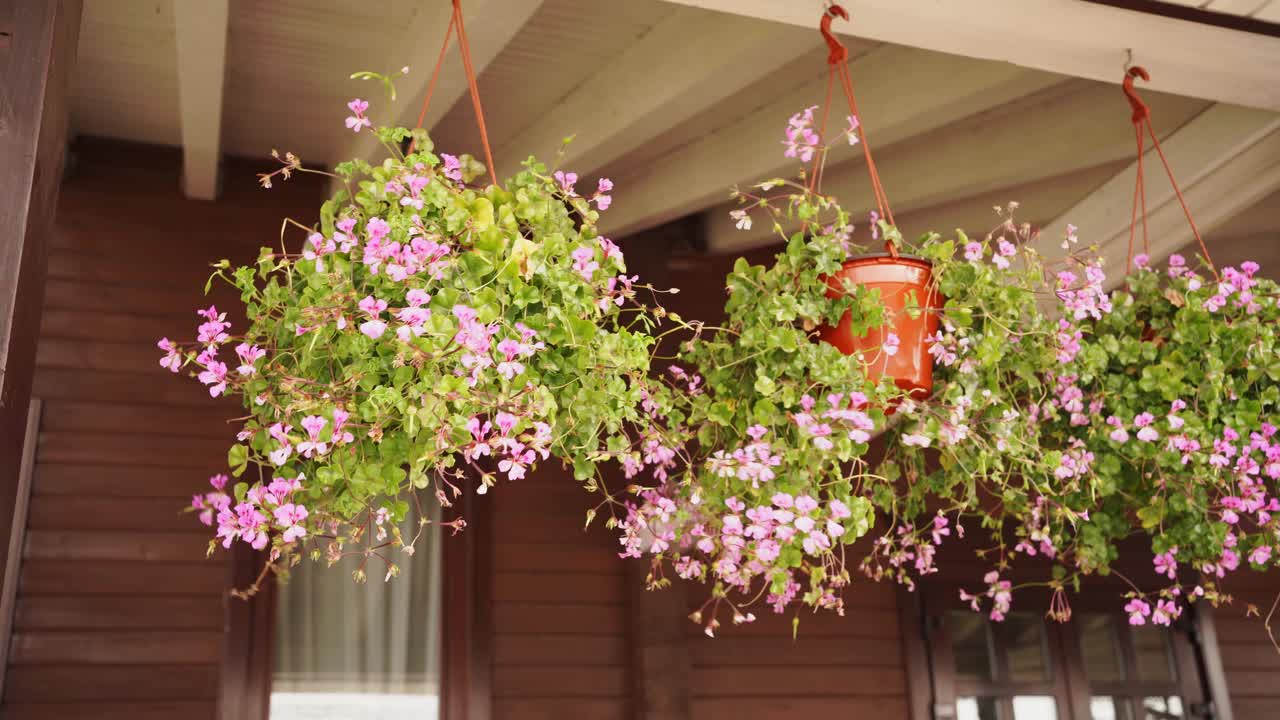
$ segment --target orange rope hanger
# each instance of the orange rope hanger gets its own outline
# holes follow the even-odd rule
[[[1218,273],[1210,257],[1209,252],[1171,169],[1152,124],[1150,108],[1138,95],[1134,87],[1135,77],[1149,82],[1150,76],[1146,69],[1140,66],[1134,66],[1126,70],[1122,83],[1123,91],[1133,110],[1131,118],[1135,131],[1137,155],[1136,178],[1127,259],[1125,269],[1126,274],[1132,264],[1135,234],[1140,210],[1143,233],[1143,249],[1146,254],[1150,251],[1147,221],[1144,169],[1145,139],[1144,126],[1159,156],[1180,205],[1188,221],[1205,259],[1217,279]]]
[[[858,125],[851,131],[859,134],[879,213],[890,225],[894,224],[893,214],[872,155],[865,128],[858,110],[848,61],[849,53],[847,47],[832,33],[831,26],[834,18],[838,17],[847,21],[851,18],[842,6],[833,3],[824,11],[820,22],[819,29],[829,49],[827,86],[819,130],[819,137],[825,139],[828,119],[832,100],[834,79],[838,76],[852,116]],[[820,184],[824,154],[820,152],[815,159],[809,185],[811,191],[817,190]],[[885,248],[894,257],[898,257],[899,253],[894,243],[886,238]]]
[[[498,184],[497,171],[494,163],[489,141],[468,39],[466,34],[460,0],[452,0],[452,14],[445,38],[429,83],[417,121],[415,130],[422,127],[452,36],[456,31],[460,52],[485,156],[489,173],[494,183]],[[413,146],[412,141],[408,151],[412,152]]]

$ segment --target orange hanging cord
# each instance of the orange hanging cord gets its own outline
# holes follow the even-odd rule
[[[858,110],[848,61],[849,53],[847,47],[832,33],[831,26],[834,18],[850,19],[848,12],[838,4],[831,4],[824,12],[820,22],[819,29],[829,49],[826,98],[823,107],[818,136],[825,140],[835,80],[838,76],[851,113],[858,126],[854,130],[859,136],[872,185],[879,214],[888,224],[894,225],[895,221],[875,163],[867,137],[867,133]],[[815,159],[809,185],[811,192],[819,189],[825,153],[824,149]],[[886,239],[885,248],[895,258],[900,254],[892,240]]]
[[[1203,255],[1215,277],[1219,277],[1202,236],[1196,225],[1182,192],[1175,178],[1152,125],[1150,108],[1138,95],[1134,86],[1135,77],[1149,82],[1150,76],[1146,69],[1139,65],[1127,69],[1122,82],[1123,91],[1132,108],[1131,118],[1135,131],[1137,159],[1135,187],[1127,258],[1125,268],[1126,274],[1132,265],[1136,227],[1140,216],[1143,232],[1143,252],[1150,253],[1147,219],[1144,170],[1145,138],[1148,134],[1161,161],[1180,205],[1186,217]]]
[[[453,9],[442,47],[426,91],[415,128],[421,128],[436,86],[443,63],[453,35],[457,34],[459,48],[488,168],[492,180],[497,186],[496,168],[493,159],[468,40],[461,8],[461,0],[452,0]],[[408,150],[412,154],[413,146],[412,140]]]

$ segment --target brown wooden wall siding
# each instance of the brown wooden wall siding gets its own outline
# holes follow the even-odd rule
[[[624,565],[617,555],[617,538],[598,521],[584,531],[585,512],[593,497],[561,469],[549,464],[537,473],[516,482],[504,482],[480,500],[494,503],[491,517],[492,547],[492,704],[494,720],[625,720],[628,716],[628,662]]]
[[[849,718],[875,718],[879,720],[907,720],[906,673],[903,660],[895,586],[856,579],[846,594],[846,616],[801,610],[799,626],[793,639],[794,608],[787,615],[776,615],[766,607],[755,607],[756,622],[733,627],[725,615],[715,638],[706,637],[700,626],[689,623],[688,642],[692,662],[691,717],[701,720],[787,720],[800,717]],[[701,606],[708,594],[705,587],[689,586],[686,590],[691,612]]]
[[[209,530],[180,510],[193,493],[205,491],[207,477],[225,467],[225,451],[235,431],[223,419],[237,414],[234,404],[212,402],[199,384],[160,369],[155,342],[161,336],[192,340],[208,262],[217,258],[252,259],[258,246],[278,244],[280,218],[287,213],[305,221],[317,206],[317,185],[257,190],[251,165],[229,165],[225,197],[215,205],[181,199],[177,158],[174,153],[88,144],[77,153],[78,171],[63,186],[49,274],[33,395],[45,399],[5,696],[0,715],[5,720],[83,718],[143,720],[214,719],[223,641],[223,599],[227,574],[224,554],[205,559]],[[231,298],[222,291],[213,299],[230,310]]]
[[[1280,593],[1280,578],[1249,572],[1240,572],[1233,578],[1232,593],[1236,600],[1234,606],[1221,608],[1215,612],[1214,619],[1223,669],[1232,707],[1234,720],[1274,720],[1280,716],[1280,652],[1275,643],[1280,641],[1280,619],[1272,617],[1272,625],[1278,634],[1275,642],[1269,635],[1261,618],[1245,616],[1247,604],[1253,603],[1264,619]]]

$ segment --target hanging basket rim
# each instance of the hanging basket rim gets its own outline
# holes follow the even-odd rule
[[[887,252],[863,254],[848,258],[842,262],[842,266],[846,267],[852,264],[856,265],[865,261],[873,261],[879,264],[891,264],[900,263],[905,265],[924,266],[932,269],[933,262],[922,257],[904,254],[893,255]],[[888,263],[881,262],[887,258]]]

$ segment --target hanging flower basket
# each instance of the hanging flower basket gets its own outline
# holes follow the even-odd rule
[[[862,335],[854,335],[851,312],[844,313],[837,325],[821,328],[819,338],[848,355],[858,354],[864,361],[867,378],[875,382],[888,375],[898,387],[913,397],[927,397],[932,390],[932,359],[929,353],[929,339],[938,331],[938,315],[943,302],[932,279],[932,263],[923,259],[892,254],[859,257],[846,261],[841,271],[827,278],[829,300],[845,296],[848,285],[878,290],[889,322]]]

